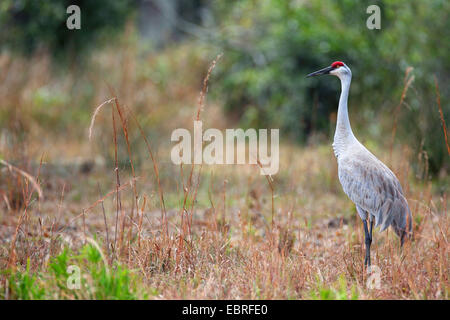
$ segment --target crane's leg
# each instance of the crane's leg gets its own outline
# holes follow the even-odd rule
[[[356,206],[357,211],[364,224],[365,240],[366,251],[365,255],[365,259],[364,263],[366,267],[371,265],[370,256],[370,247],[372,240],[373,221],[373,217],[365,210],[358,206]],[[371,224],[370,229],[370,234],[369,232],[367,223],[367,219],[369,219]]]
[[[367,220],[363,220],[365,236],[365,244],[366,248],[365,259],[364,263],[366,267],[371,265],[370,256],[370,248],[372,240],[371,236],[372,232],[372,221],[371,223],[370,234],[369,232],[367,224]]]
[[[372,236],[374,221],[373,217],[370,213],[369,215],[370,227],[369,234],[370,240],[369,251],[370,251],[370,246],[372,242],[373,237]],[[370,267],[371,263],[370,252],[369,252],[369,257],[368,264]]]
[[[403,247],[404,241],[404,240],[406,233],[405,231],[402,231],[400,238],[401,249]]]

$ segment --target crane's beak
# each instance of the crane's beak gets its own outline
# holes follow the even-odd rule
[[[319,76],[317,75],[329,74],[330,71],[333,70],[333,67],[329,66],[329,67],[324,68],[315,72],[309,74],[305,77]]]

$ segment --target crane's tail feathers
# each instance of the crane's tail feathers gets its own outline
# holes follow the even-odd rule
[[[406,200],[402,195],[394,200],[388,199],[383,206],[375,216],[375,225],[380,227],[380,231],[384,231],[386,229],[390,226],[392,226],[395,232],[401,239],[401,244],[403,244],[405,236],[411,239],[412,235],[412,215]]]
[[[393,212],[394,204],[392,200],[387,200],[378,213],[376,217],[376,226],[380,226],[380,231],[383,231],[389,227],[393,222],[394,217]]]
[[[412,239],[412,215],[409,207],[405,198],[403,197],[395,202],[398,202],[394,212],[393,212],[393,217],[392,226],[395,232],[399,237],[401,241],[401,245],[403,245],[405,238]]]

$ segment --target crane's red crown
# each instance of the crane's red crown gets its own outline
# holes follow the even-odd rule
[[[331,66],[331,67],[336,68],[340,67],[344,65],[344,63],[340,61],[336,61],[332,63]]]

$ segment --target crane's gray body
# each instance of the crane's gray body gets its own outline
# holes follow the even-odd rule
[[[358,213],[363,220],[370,219],[375,219],[375,225],[380,226],[381,232],[391,225],[398,236],[403,240],[404,236],[411,233],[412,223],[412,216],[401,186],[398,180],[392,171],[378,159],[357,140],[352,131],[349,120],[347,104],[349,89],[351,81],[351,71],[346,65],[331,73],[341,78],[342,90],[339,103],[337,122],[333,145],[334,152],[337,159],[339,179],[345,193],[355,204]]]

